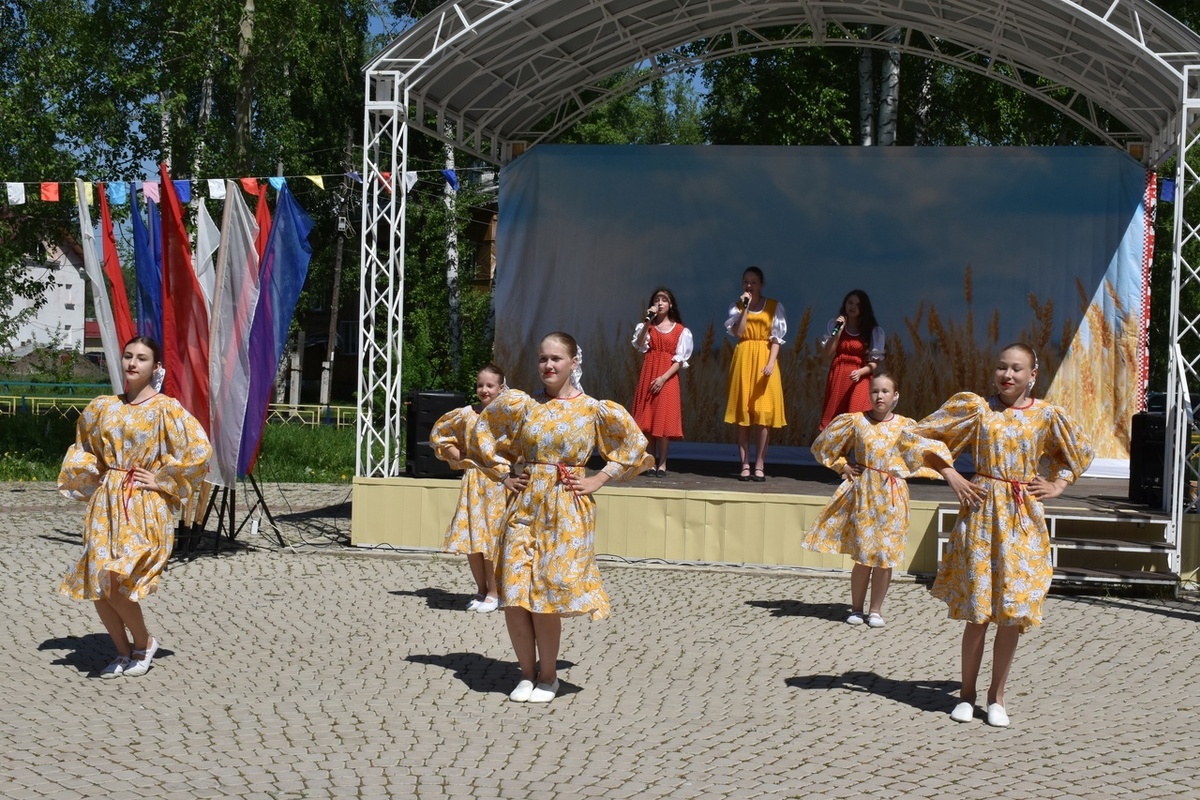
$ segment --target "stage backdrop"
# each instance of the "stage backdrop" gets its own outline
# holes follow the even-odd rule
[[[828,364],[817,344],[847,291],[859,287],[868,293],[887,336],[887,365],[902,378],[899,413],[921,418],[958,390],[992,392],[992,368],[1000,347],[1013,340],[1029,341],[1041,355],[1037,394],[1065,407],[1089,432],[1101,458],[1127,458],[1129,427],[1143,388],[1153,176],[1128,156],[1109,148],[990,148],[537,146],[501,171],[496,292],[496,357],[515,387],[536,391],[536,343],[543,333],[560,328],[574,334],[584,348],[584,386],[588,393],[630,405],[641,359],[628,342],[655,285],[671,287],[698,348],[683,376],[685,438],[700,442],[732,441],[732,430],[722,422],[732,341],[722,327],[746,266],[758,265],[767,276],[764,293],[785,305],[789,330],[780,358],[789,426],[772,441],[806,446],[816,434]]]

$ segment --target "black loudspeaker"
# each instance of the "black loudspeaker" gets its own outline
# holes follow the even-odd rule
[[[437,420],[447,412],[466,405],[466,396],[460,392],[438,391],[414,391],[410,393],[406,425],[406,464],[408,474],[413,477],[454,477],[462,473],[452,470],[447,463],[436,458],[429,440],[431,431]]]
[[[1166,433],[1166,415],[1159,413],[1142,413],[1132,416],[1129,471],[1129,501],[1160,509],[1163,501],[1163,479]]]

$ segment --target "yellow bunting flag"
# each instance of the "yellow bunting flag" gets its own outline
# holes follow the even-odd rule
[[[323,175],[306,175],[305,177],[313,183],[318,187],[323,190],[325,188],[323,179]]]

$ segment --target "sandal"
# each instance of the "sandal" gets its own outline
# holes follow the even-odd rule
[[[742,482],[746,482],[751,480],[750,473],[750,467],[747,465],[743,465],[738,480]]]

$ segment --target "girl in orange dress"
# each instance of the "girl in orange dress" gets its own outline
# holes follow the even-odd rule
[[[785,312],[782,303],[760,295],[765,282],[761,269],[753,265],[746,269],[742,278],[743,292],[737,303],[730,307],[726,327],[727,332],[738,340],[732,359],[725,422],[738,425],[737,438],[741,467],[739,480],[765,482],[764,463],[770,429],[784,427],[786,423],[781,379],[777,367],[777,357],[787,331]],[[753,427],[756,450],[753,474],[750,467],[749,448]]]
[[[667,287],[658,287],[652,294],[644,322],[635,327],[632,346],[645,355],[632,410],[633,417],[644,434],[654,442],[654,452],[657,469],[648,471],[648,475],[665,476],[670,440],[683,438],[679,371],[687,367],[694,347],[692,333],[683,325],[673,293]]]
[[[596,566],[594,553],[595,503],[591,495],[611,479],[626,480],[654,465],[645,451],[647,441],[628,412],[618,404],[586,396],[579,384],[581,353],[574,339],[563,332],[550,333],[539,343],[539,371],[545,390],[535,398],[510,388],[483,411],[473,434],[473,447],[482,465],[512,493],[501,526],[502,540],[496,566],[498,587],[510,638],[523,678],[509,696],[515,702],[550,702],[560,689],[556,668],[561,636],[561,616],[587,615],[596,620],[607,616],[611,609]],[[608,462],[601,472],[588,475],[584,466],[595,449]]]
[[[1042,502],[1059,495],[1090,466],[1094,454],[1084,433],[1060,408],[1033,398],[1032,391],[1037,375],[1037,358],[1031,346],[1018,342],[1002,349],[993,375],[997,394],[987,399],[968,392],[959,393],[901,437],[900,449],[909,467],[929,466],[943,475],[961,502],[960,512],[933,587],[933,594],[947,603],[950,617],[966,622],[962,642],[962,688],[951,718],[957,722],[970,722],[975,716],[976,686],[988,623],[996,624],[992,676],[987,696],[986,719],[991,726],[1007,727],[1004,690],[1020,634],[1040,623],[1042,605],[1052,578],[1050,546]],[[954,457],[968,449],[973,457],[976,473],[970,482],[953,468]]]
[[[506,388],[503,372],[495,364],[488,364],[477,373],[476,393],[480,401],[477,406],[466,406],[447,413],[437,420],[430,433],[430,442],[438,458],[449,463],[452,468],[464,470],[458,504],[445,535],[444,552],[466,554],[471,572],[477,584],[477,593],[467,606],[468,610],[484,613],[495,611],[499,605],[494,566],[500,533],[499,524],[505,508],[505,491],[503,486],[489,477],[473,463],[466,447],[469,437],[479,418],[479,414]]]
[[[833,358],[828,371],[822,414],[819,430],[823,430],[836,415],[844,413],[868,411],[871,407],[869,379],[883,359],[886,338],[883,329],[878,326],[869,297],[861,290],[855,289],[848,293],[843,300],[837,317],[830,321],[827,334],[821,343],[825,353]]]
[[[69,498],[87,501],[82,555],[61,584],[60,593],[78,600],[92,600],[119,656],[99,673],[102,678],[143,675],[149,670],[159,642],[149,634],[139,603],[157,589],[159,578],[171,554],[176,521],[183,503],[204,479],[211,448],[202,427],[175,399],[159,393],[151,383],[155,370],[162,367],[159,345],[148,337],[134,337],[125,347],[121,361],[127,381],[124,395],[96,397],[78,419],[76,442],[68,449],[58,480],[59,491]]]

